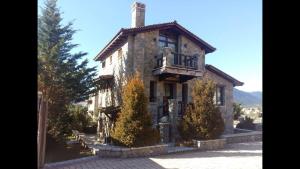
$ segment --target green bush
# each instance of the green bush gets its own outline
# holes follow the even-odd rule
[[[243,114],[244,114],[242,110],[241,104],[235,103],[233,103],[233,110],[234,120],[238,120],[239,117]]]
[[[88,115],[87,108],[79,105],[70,105],[68,108],[68,114],[72,117],[72,121],[70,121],[72,129],[73,130],[77,130],[81,132],[82,132],[87,128],[91,126],[92,118]]]
[[[200,139],[200,140],[213,139],[217,138],[221,135],[224,130],[224,122],[218,107],[216,107],[213,100],[215,91],[215,85],[212,81],[208,81],[196,80],[193,87],[192,92],[192,97],[193,103],[187,107],[184,115],[182,120],[179,124],[178,129],[181,136],[183,140]]]
[[[52,136],[58,140],[64,140],[64,139],[72,134],[72,130],[77,130],[81,132],[88,131],[86,130],[90,131],[92,129],[88,129],[95,123],[92,123],[92,119],[88,115],[87,108],[79,105],[70,105],[65,108],[65,112],[63,113],[56,114],[56,118],[49,118],[49,128],[48,126],[49,131],[48,131]]]
[[[63,113],[51,114],[48,115],[50,116],[48,119],[48,132],[52,137],[58,141],[61,141],[66,140],[64,139],[72,134],[72,130],[73,118],[71,114],[67,113],[64,113],[68,110],[64,110],[66,111]]]
[[[245,129],[251,130],[255,130],[255,124],[253,123],[254,119],[249,118],[251,117],[246,116],[244,120],[236,125],[236,128]]]
[[[121,107],[121,112],[118,117],[114,128],[111,135],[112,139],[115,144],[130,147],[136,147],[152,145],[158,143],[160,138],[157,129],[152,129],[152,120],[150,114],[147,109],[148,104],[148,100],[145,93],[143,83],[140,79],[138,75],[135,76],[128,80],[127,84],[124,86],[122,96],[123,103]]]

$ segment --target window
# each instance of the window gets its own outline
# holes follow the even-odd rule
[[[184,84],[182,84],[182,102],[185,104],[187,104],[188,100],[188,84],[186,83]]]
[[[214,97],[214,103],[219,106],[223,106],[225,101],[225,97],[223,96],[225,96],[224,92],[224,88],[226,87],[223,86],[218,86],[217,85],[216,90]]]
[[[109,58],[110,62],[111,65],[112,63],[112,54]]]
[[[151,102],[155,102],[156,100],[156,82],[154,81],[150,81],[150,94],[149,101]]]
[[[105,68],[105,61],[106,60],[102,61],[102,68]]]
[[[171,47],[173,50],[173,52],[177,52],[177,36],[172,35],[160,34],[159,37],[159,44],[160,48],[167,47]]]
[[[123,52],[122,54],[122,49],[121,47],[118,51],[118,59],[121,59],[122,57]]]

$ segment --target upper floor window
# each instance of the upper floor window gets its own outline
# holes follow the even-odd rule
[[[167,47],[171,47],[175,53],[176,51],[177,53],[177,36],[170,34],[164,33],[160,33],[159,38],[159,46],[160,48]]]
[[[214,97],[214,103],[219,106],[224,106],[225,100],[225,87],[223,86],[216,86],[216,89]]]
[[[151,102],[155,102],[156,100],[156,82],[154,81],[150,81],[150,94],[149,101]]]
[[[102,63],[102,68],[105,68],[105,60],[103,60]]]
[[[123,54],[122,49],[121,47],[118,51],[118,59],[121,59]]]

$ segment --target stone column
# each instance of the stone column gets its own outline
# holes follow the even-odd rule
[[[99,112],[97,122],[98,126],[97,124],[97,141],[102,142],[103,140],[103,123],[102,119],[103,121],[102,116],[102,112]]]
[[[161,142],[162,143],[168,143],[169,141],[169,133],[170,123],[166,122],[163,122],[159,123],[160,134]]]
[[[172,56],[172,52],[171,54],[172,48],[168,47],[164,47],[163,50],[163,66],[171,66],[173,61]]]
[[[178,116],[176,99],[170,99],[168,100],[169,102],[169,114],[170,128],[171,132],[170,133],[171,142],[175,143],[175,139],[177,134],[177,116]]]
[[[204,71],[205,65],[205,54],[204,50],[201,50],[201,51],[198,56],[198,69],[202,71]]]

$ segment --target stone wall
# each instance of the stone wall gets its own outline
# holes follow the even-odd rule
[[[97,97],[93,96],[88,98],[90,99],[89,100],[92,102],[87,104],[88,110],[88,111],[93,112],[95,111],[95,98]]]
[[[196,54],[200,55],[199,56],[198,61],[198,69],[203,70],[204,70],[205,62],[205,54],[204,50],[203,50],[193,42],[184,36],[183,35],[179,35],[178,40],[178,44],[179,42],[178,48],[179,52],[177,53],[181,53],[187,55],[192,56]]]
[[[109,157],[120,158],[139,157],[154,156],[158,155],[167,154],[168,151],[167,150],[168,145],[166,144],[162,144],[160,145],[150,146],[134,148],[129,148],[111,147],[100,147],[96,153],[99,157]]]
[[[150,81],[156,81],[157,86],[156,101],[149,104],[149,111],[152,113],[153,121],[157,125],[157,116],[159,113],[158,107],[163,105],[162,95],[163,97],[165,92],[164,89],[164,81],[159,81],[157,76],[153,76],[152,72],[156,64],[156,57],[159,53],[159,31],[157,30],[155,31],[151,31],[137,34],[129,38],[128,47],[129,58],[132,58],[132,66],[133,72],[140,72],[141,76],[143,79],[147,96],[149,97],[150,89]],[[203,50],[188,39],[180,34],[178,41],[178,47],[179,53],[182,53],[186,55],[193,55],[198,54],[200,58],[198,60],[199,69],[204,69],[204,59],[205,55]],[[175,93],[177,101],[182,101],[182,84],[178,83],[175,83],[176,87],[176,93]],[[188,98],[188,102],[190,102],[192,98],[191,97],[191,89],[192,85],[190,81],[188,81]]]
[[[235,134],[231,134],[223,135],[223,138],[225,138],[227,143],[229,144],[232,143],[238,143],[249,142],[258,141],[262,141],[262,132],[258,131],[252,131],[254,132],[243,133]]]
[[[125,77],[133,71],[130,69],[132,65],[132,61],[130,57],[128,57],[128,53],[129,43],[127,42],[117,50],[115,51],[104,60],[105,62],[105,66],[103,69],[100,61],[100,66],[99,75],[114,75],[116,86],[114,90],[114,96],[118,96],[120,95],[120,91],[118,90],[123,83],[125,79],[123,78]],[[106,107],[111,105],[111,95],[112,93],[108,90],[102,90],[104,91],[99,91],[98,102],[97,107]],[[119,105],[119,101],[120,100],[116,99],[114,101],[115,105]]]
[[[206,70],[204,76],[205,79],[209,79],[214,81],[217,85],[224,86],[225,88],[225,97],[224,102],[225,100],[224,106],[219,106],[219,108],[222,114],[222,116],[224,119],[225,125],[225,129],[224,134],[228,134],[233,133],[233,84],[227,80],[208,70]]]
[[[254,123],[255,125],[255,130],[258,131],[262,131],[262,123]]]
[[[129,44],[129,51],[131,51],[129,57],[133,58],[132,59],[132,63],[133,72],[139,72],[144,82],[145,89],[145,93],[149,99],[150,87],[150,81],[156,81],[157,87],[157,91],[161,91],[162,90],[161,86],[163,87],[158,80],[158,77],[152,75],[152,71],[156,64],[156,60],[155,56],[157,56],[159,51],[158,44],[158,40],[159,32],[157,31],[148,31],[150,32],[140,33],[138,34],[133,37],[132,38]],[[148,106],[149,113],[150,111],[152,115],[153,124],[157,124],[158,106],[162,104],[162,98],[161,100],[159,96],[163,96],[158,92],[156,93],[157,99],[155,102],[151,102]]]
[[[132,59],[130,63],[132,63],[132,72],[140,72],[141,76],[143,79],[147,96],[149,97],[150,89],[150,80],[156,81],[157,87],[156,93],[157,99],[155,102],[149,104],[149,111],[152,113],[153,121],[157,125],[158,106],[161,106],[163,102],[162,97],[164,94],[164,81],[158,81],[158,76],[153,76],[152,71],[155,66],[156,62],[156,57],[159,53],[158,41],[159,37],[159,31],[150,31],[148,32],[140,33],[133,36],[129,38],[128,47],[128,51],[129,55],[128,58]],[[207,71],[206,77],[214,80],[217,84],[225,86],[225,105],[220,107],[221,112],[225,122],[225,133],[233,133],[232,104],[233,98],[232,93],[233,87],[232,83],[217,75],[211,72]],[[205,54],[202,49],[187,38],[185,36],[179,35],[178,44],[178,52],[187,55],[193,55],[198,54],[199,56],[198,62],[199,68],[204,71],[205,63]],[[175,93],[177,101],[182,101],[182,84],[176,82],[176,93]],[[191,93],[192,87],[193,85],[191,80],[187,82],[188,86],[188,102],[192,102]]]
[[[110,74],[114,73],[118,77],[120,70],[123,70],[123,75],[126,76],[130,75],[136,72],[139,72],[144,82],[146,95],[149,97],[150,89],[150,81],[156,81],[156,98],[155,102],[151,102],[148,106],[149,112],[151,112],[154,124],[157,124],[158,115],[161,113],[159,107],[161,107],[163,102],[164,88],[164,81],[159,81],[157,76],[153,76],[152,72],[156,64],[156,57],[159,53],[159,31],[155,30],[136,34],[128,36],[128,41],[122,47],[123,56],[121,60],[118,57],[118,49],[112,55],[112,64],[110,64],[110,59],[108,56],[106,59],[106,66],[104,70],[100,70],[100,74]],[[203,77],[214,80],[217,84],[225,86],[225,105],[220,107],[221,112],[225,122],[225,129],[224,133],[233,133],[233,125],[232,104],[233,98],[232,93],[233,87],[232,83],[217,75],[207,70]],[[198,54],[199,56],[198,63],[199,69],[205,70],[205,54],[203,50],[198,46],[190,40],[184,36],[179,35],[178,40],[178,52],[187,55],[193,55]],[[178,83],[174,83],[176,84],[176,93],[175,93],[177,101],[182,101],[182,84]],[[188,102],[192,102],[191,93],[192,87],[193,85],[191,80],[184,82],[188,84]],[[103,103],[104,97],[109,95],[109,92],[104,94],[99,99],[99,104],[103,106],[107,105]],[[122,69],[120,65],[123,65]]]
[[[226,139],[216,139],[214,140],[193,140],[193,143],[196,148],[197,146],[197,149],[202,150],[213,150],[220,149],[224,148],[224,147],[226,143]]]
[[[205,61],[205,54],[204,50],[203,50],[198,46],[190,40],[184,36],[180,35],[178,41],[179,45],[178,49],[180,54],[181,53],[187,55],[193,55],[197,54],[199,55],[198,62],[198,69],[204,71]],[[188,102],[191,102],[192,100],[191,94],[192,90],[193,83],[192,80],[190,80],[186,82],[188,85]],[[181,93],[180,94],[181,96]]]

